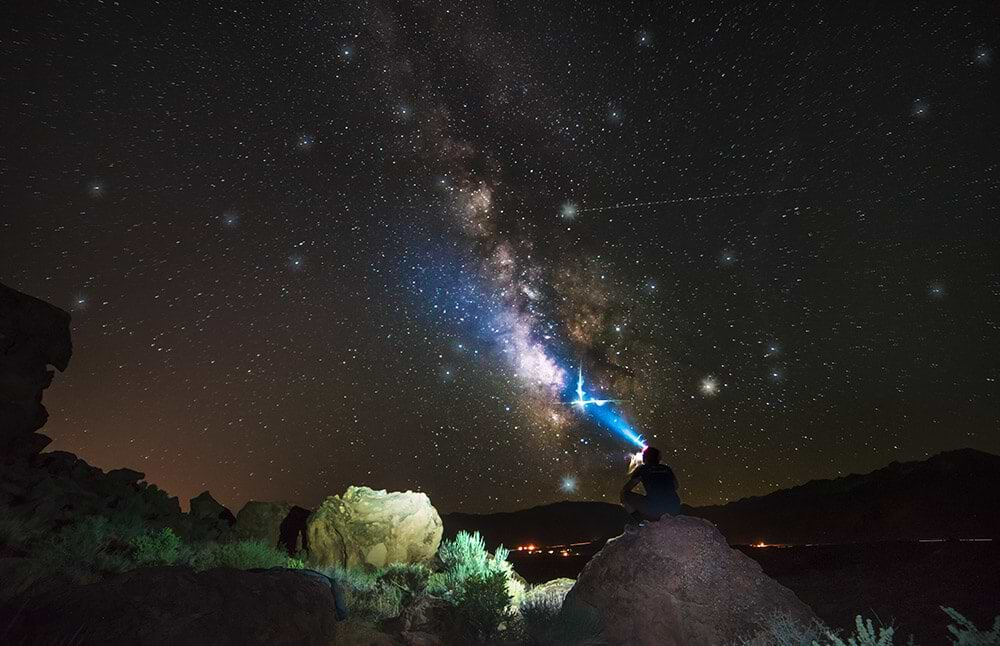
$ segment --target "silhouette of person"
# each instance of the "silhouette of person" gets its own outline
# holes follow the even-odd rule
[[[630,478],[621,491],[621,502],[625,510],[630,515],[630,525],[638,525],[645,521],[657,521],[664,515],[677,515],[680,511],[680,499],[677,492],[677,480],[671,468],[660,463],[661,453],[657,448],[649,446],[642,451],[642,464],[630,473]],[[645,496],[632,490],[641,482],[646,492]]]

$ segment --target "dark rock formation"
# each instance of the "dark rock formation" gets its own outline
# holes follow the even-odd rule
[[[48,370],[50,365],[61,371],[67,368],[72,352],[72,347],[69,329],[70,315],[61,309],[0,284],[0,459],[16,456],[29,456],[39,453],[52,440],[34,432],[43,426],[47,419],[47,411],[41,402],[43,392],[51,383],[55,372]]]
[[[41,402],[44,390],[51,384],[54,372],[47,368],[53,366],[61,371],[67,368],[72,352],[68,314],[60,309],[0,284],[0,517],[29,523],[36,534],[44,537],[86,516],[131,517],[153,526],[169,526],[186,536],[203,536],[213,531],[201,518],[182,514],[178,500],[144,481],[144,474],[130,469],[116,469],[106,474],[71,453],[60,451],[41,453],[51,440],[37,432],[45,423],[47,414]]]
[[[289,554],[293,555],[301,551],[308,551],[307,521],[312,512],[311,510],[293,505],[279,525],[278,544],[286,549]]]
[[[238,538],[259,540],[276,547],[280,533],[280,527],[283,521],[287,517],[292,505],[285,502],[278,502],[256,501],[250,500],[237,512],[234,530]]]
[[[330,588],[315,578],[287,570],[256,573],[224,568],[200,572],[178,566],[133,570],[115,578],[84,586],[69,586],[33,597],[18,608],[11,609],[17,616],[0,617],[0,623],[7,631],[3,639],[5,644],[75,644],[82,646],[197,644],[227,645],[248,644],[281,645],[349,643],[338,638],[338,624]]]
[[[755,561],[730,547],[715,527],[701,519],[679,516],[666,518],[611,540],[587,565],[565,599],[564,607],[580,606],[595,609],[600,616],[605,636],[611,644],[674,646],[691,646],[733,643],[760,630],[762,620],[779,611],[808,624],[814,620],[813,612],[790,591],[765,575]]]
[[[190,500],[190,514],[196,518],[217,521],[231,527],[236,521],[234,514],[225,507],[214,499],[211,495],[209,491],[205,491]]]

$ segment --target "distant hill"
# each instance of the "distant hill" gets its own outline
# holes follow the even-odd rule
[[[451,513],[443,515],[444,537],[451,537],[463,530],[471,532],[480,531],[491,550],[499,544],[512,549],[522,544],[553,545],[579,541],[602,540],[621,534],[626,520],[626,515],[620,506],[602,502],[584,502],[564,501],[513,512],[486,514]]]
[[[970,449],[943,452],[924,461],[896,462],[868,474],[815,481],[762,496],[743,499],[723,505],[690,509],[689,513],[708,519],[715,523],[732,544],[745,544],[762,540],[769,543],[836,543],[939,538],[1000,538],[1000,456]]]
[[[684,507],[684,514],[706,518],[716,524],[732,544],[769,543],[841,543],[938,538],[1000,538],[1000,456],[971,449],[944,452],[924,461],[894,463],[868,474],[857,474],[829,480],[816,480],[792,488],[716,506]],[[501,543],[509,547],[527,544],[550,545],[589,540],[602,540],[622,533],[626,516],[619,506],[601,502],[561,502],[516,512],[489,514],[446,514],[443,518],[446,537],[463,530],[481,532],[491,547]]]

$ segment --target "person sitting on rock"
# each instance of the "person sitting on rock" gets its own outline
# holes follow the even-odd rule
[[[680,501],[677,491],[677,480],[671,468],[660,463],[661,453],[657,448],[649,446],[642,451],[642,464],[630,473],[630,478],[621,491],[621,502],[630,519],[629,524],[637,526],[646,521],[657,521],[664,515],[677,515],[680,511]],[[641,482],[646,492],[645,496],[632,491]]]

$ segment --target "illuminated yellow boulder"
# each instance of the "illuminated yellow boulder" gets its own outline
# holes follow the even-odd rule
[[[395,492],[352,486],[341,496],[328,497],[308,519],[307,532],[310,560],[318,565],[326,566],[337,565],[351,567],[382,567],[390,563],[412,563],[428,561],[434,557],[440,543],[443,527],[441,519],[426,494],[409,491]]]

